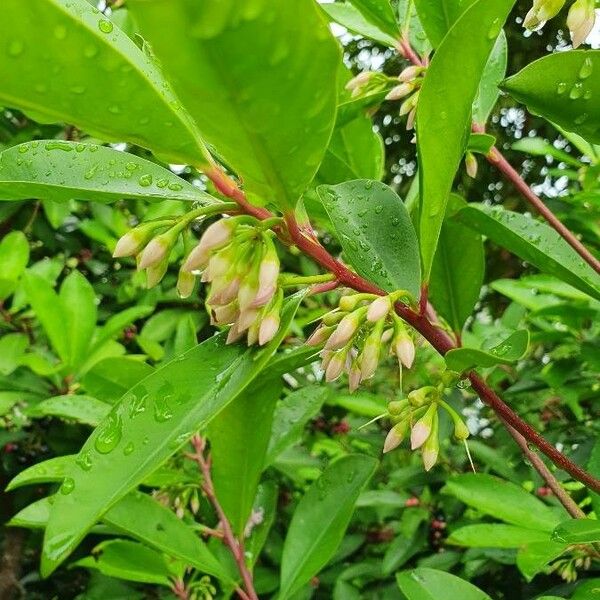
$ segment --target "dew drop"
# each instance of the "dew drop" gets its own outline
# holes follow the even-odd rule
[[[383,210],[383,206],[381,205],[377,205],[375,208],[375,213],[380,215]]]
[[[567,91],[568,87],[568,86],[566,82],[560,82],[557,87],[557,93],[558,95],[562,95]]]
[[[168,181],[166,178],[162,178],[158,180],[156,184],[158,188],[162,189],[168,186]]]
[[[590,57],[586,57],[580,69],[579,74],[579,79],[586,79],[592,75],[593,69],[593,63]]]
[[[85,471],[89,471],[92,467],[92,461],[91,456],[89,452],[86,452],[79,456],[78,456],[75,462],[81,469]]]
[[[154,405],[154,417],[157,422],[165,422],[171,419],[173,414],[168,402],[171,396],[164,396],[166,397],[157,398]]]
[[[136,163],[132,162],[128,162],[126,165],[126,169],[129,171],[135,171],[138,167],[138,165]]]
[[[101,19],[98,23],[98,27],[103,33],[108,34],[112,32],[114,27],[111,21],[105,19]]]
[[[168,189],[172,191],[179,191],[184,188],[183,187],[182,185],[176,182],[172,182],[168,184]]]
[[[144,174],[139,178],[138,182],[140,186],[145,187],[149,187],[153,182],[153,178],[151,174]]]
[[[137,416],[145,411],[148,397],[148,393],[139,397],[134,395],[132,397],[129,406],[129,418],[133,419]]]
[[[569,94],[569,98],[572,99],[577,99],[581,97],[583,95],[584,91],[583,84],[581,83],[576,83],[571,89]]]
[[[60,488],[60,493],[64,495],[66,495],[71,494],[75,487],[75,482],[73,478],[69,477],[68,477],[66,478],[65,478]]]
[[[574,120],[575,124],[580,125],[584,123],[588,118],[588,114],[587,113],[583,113],[580,115]]]
[[[129,442],[124,448],[123,450],[123,454],[126,456],[131,455],[134,450],[134,446],[133,442]]]
[[[113,451],[118,444],[122,436],[122,423],[121,418],[116,414],[114,413],[109,416],[108,420],[101,429],[95,441],[95,449],[102,454],[107,454]]]

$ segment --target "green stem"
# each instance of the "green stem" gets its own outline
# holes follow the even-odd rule
[[[327,273],[329,274],[323,274],[311,276],[284,275],[280,277],[280,284],[285,287],[292,287],[309,285],[328,282],[334,280],[334,275]]]

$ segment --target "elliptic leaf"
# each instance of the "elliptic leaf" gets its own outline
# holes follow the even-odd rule
[[[437,48],[456,21],[462,14],[475,0],[413,0],[422,25],[433,47]]]
[[[442,598],[446,600],[492,600],[489,596],[469,582],[449,573],[429,568],[418,568],[410,571],[405,571],[396,575],[398,586],[408,600],[438,600]]]

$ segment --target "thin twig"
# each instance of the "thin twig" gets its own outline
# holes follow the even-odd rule
[[[239,596],[244,600],[259,600],[254,588],[252,573],[248,568],[245,561],[245,553],[243,541],[236,538],[234,534],[230,523],[216,496],[211,475],[210,462],[204,455],[205,445],[205,441],[200,435],[194,435],[191,440],[195,453],[192,457],[197,464],[202,474],[203,478],[202,488],[207,498],[213,506],[220,521],[221,527],[223,531],[223,541],[228,547],[235,560],[243,582],[245,590],[239,588],[236,590]]]

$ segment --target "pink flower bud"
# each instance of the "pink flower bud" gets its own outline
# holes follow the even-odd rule
[[[237,328],[237,324],[234,324],[230,329],[226,340],[226,344],[231,344],[236,342],[243,337],[244,333],[243,330],[241,333]]]
[[[328,340],[325,346],[327,349],[334,350],[340,349],[347,344],[347,343],[352,337],[358,328],[360,321],[358,317],[355,313],[350,313],[343,318],[338,325],[333,333]]]
[[[367,315],[367,320],[370,322],[375,322],[386,317],[391,309],[392,306],[391,301],[389,296],[383,296],[378,298],[371,303],[368,308]]]
[[[195,276],[189,272],[180,270],[178,276],[177,284],[176,288],[178,293],[181,298],[188,298],[193,292],[195,284]]]
[[[216,307],[211,311],[215,322],[215,324],[224,325],[228,325],[233,323],[239,318],[239,312],[236,302],[231,303],[224,306]]]
[[[361,370],[357,362],[353,361],[348,374],[349,380],[349,391],[352,393],[358,389],[361,381],[362,375]]]
[[[404,83],[412,81],[424,71],[424,68],[419,66],[409,66],[402,71],[398,76],[398,80]]]
[[[251,274],[246,277],[241,285],[240,285],[238,293],[238,301],[241,312],[253,306],[252,305],[258,290],[257,283],[254,277]]]
[[[324,343],[328,338],[332,330],[332,328],[321,325],[309,336],[310,337],[306,340],[305,345],[313,347],[318,346]]]
[[[396,448],[400,445],[404,438],[406,434],[408,427],[408,421],[403,421],[393,426],[387,435],[384,444],[383,453],[387,453]]]
[[[258,279],[259,285],[258,291],[251,305],[256,308],[263,306],[269,302],[277,289],[277,283],[279,275],[279,261],[271,260],[263,260],[260,264]]]
[[[414,89],[414,85],[411,83],[403,83],[396,86],[389,91],[385,97],[386,100],[392,101],[401,99],[410,94]]]
[[[467,152],[465,156],[465,165],[467,174],[473,179],[475,179],[477,175],[478,169],[478,162],[476,157],[471,152]]]
[[[594,0],[577,0],[570,8],[567,18],[567,25],[570,31],[573,45],[575,49],[582,44],[591,32],[594,26],[595,20]]]
[[[198,244],[190,253],[183,264],[182,269],[190,272],[199,270],[205,268],[210,258],[211,251],[202,247]],[[207,275],[206,281],[210,280]]]
[[[371,378],[374,374],[378,366],[380,349],[379,345],[366,343],[360,358],[361,374],[361,379],[364,380]]]
[[[396,355],[399,361],[408,369],[412,368],[415,356],[415,348],[414,344],[408,335],[400,335],[396,341],[394,349]]]
[[[192,251],[186,260],[182,268],[188,271],[192,271],[204,268],[208,261],[212,252],[225,246],[231,239],[235,227],[235,223],[230,223],[228,219],[221,219],[208,227],[201,238],[198,244]]]
[[[344,351],[336,353],[332,356],[326,369],[325,377],[327,382],[331,382],[335,380],[340,377],[344,369],[346,357]]]
[[[209,259],[207,267],[202,276],[202,281],[211,281],[227,274],[227,273],[232,266],[233,262],[226,249],[214,255]]]
[[[433,421],[437,414],[437,406],[432,403],[429,407],[426,412],[413,426],[411,432],[411,448],[414,450],[420,447],[424,444],[431,434]]]
[[[406,126],[407,131],[411,131],[414,127],[417,114],[417,110],[416,107],[412,109],[408,115]]]
[[[112,257],[117,258],[133,256],[137,254],[149,240],[147,235],[142,235],[134,230],[132,230],[120,238],[117,243]]]
[[[280,319],[278,314],[270,313],[266,318],[261,321],[259,332],[259,345],[262,346],[266,344],[274,338],[276,334],[279,329],[280,323]]]
[[[151,266],[146,269],[147,283],[147,288],[150,289],[157,285],[162,279],[166,273],[168,266],[168,260],[165,258],[163,261]]]
[[[320,354],[322,360],[321,363],[321,369],[325,372],[329,364],[335,353],[324,349]]]
[[[171,248],[167,238],[163,235],[153,238],[144,249],[141,255],[138,265],[138,269],[142,270],[157,264],[163,260],[167,254],[168,250]]]
[[[258,341],[260,324],[256,319],[249,328],[247,334],[247,343],[248,347],[252,346]]]
[[[438,457],[439,453],[439,449],[434,448],[430,449],[423,449],[422,454],[422,459],[425,471],[429,471],[437,462]]]
[[[422,459],[425,470],[428,471],[436,464],[439,453],[439,441],[438,437],[439,421],[437,410],[433,416],[430,435],[423,446],[422,455]]]
[[[257,320],[258,316],[258,310],[254,309],[247,309],[241,311],[237,321],[237,327],[238,331],[242,332],[246,330]]]
[[[234,279],[228,282],[221,279],[214,281],[211,287],[211,292],[206,302],[210,305],[224,305],[228,304],[234,300],[239,292],[240,282],[239,278],[235,277]]]
[[[349,91],[353,91],[367,84],[370,80],[372,76],[372,72],[363,72],[353,78],[345,85],[345,89]]]

